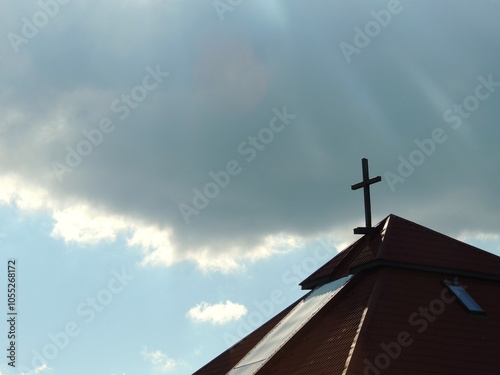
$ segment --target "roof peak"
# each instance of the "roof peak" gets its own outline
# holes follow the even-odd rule
[[[441,272],[448,270],[452,273],[465,272],[476,277],[486,277],[486,275],[492,275],[500,277],[500,257],[398,216],[394,214],[390,214],[376,225],[373,231],[365,235],[353,243],[308,277],[300,284],[303,289],[312,289],[322,284],[361,270],[374,267],[389,266],[418,269],[430,271],[435,270]]]

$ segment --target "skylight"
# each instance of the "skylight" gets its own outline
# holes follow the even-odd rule
[[[479,305],[467,292],[462,285],[456,283],[452,283],[446,280],[445,283],[451,291],[457,298],[462,305],[463,305],[465,309],[472,313],[485,314],[485,312]]]
[[[340,279],[333,281],[318,288],[309,294],[298,304],[251,350],[243,357],[240,361],[227,375],[253,375],[298,331],[328,302],[337,294],[350,279],[353,275],[349,275]]]

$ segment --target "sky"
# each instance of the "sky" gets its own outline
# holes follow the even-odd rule
[[[349,187],[361,180],[361,158],[369,158],[371,176],[381,175],[383,181],[371,186],[373,223],[392,213],[499,255],[499,170],[500,46],[499,2],[494,0],[390,1],[180,0],[112,0],[106,1],[52,0],[24,3],[0,0],[0,221],[0,301],[2,313],[0,374],[101,375],[190,374],[306,293],[297,284],[357,238],[352,228],[365,225],[362,192]],[[15,283],[14,305],[9,305],[8,287]],[[14,351],[15,367],[9,365],[9,352]],[[15,334],[13,350],[9,334]]]

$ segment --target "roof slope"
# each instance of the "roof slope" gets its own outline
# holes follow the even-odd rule
[[[372,289],[374,277],[360,278],[354,276],[338,294],[333,298],[306,324],[272,357],[258,373],[300,374],[323,373],[321,372],[312,372],[304,363],[313,364],[318,370],[323,369],[330,375],[332,366],[342,372],[346,364],[346,359],[349,355]],[[217,375],[226,374],[261,340],[302,300],[306,298],[309,294],[296,302],[206,365],[193,374],[196,375]]]
[[[376,374],[393,375],[441,375],[498,374],[500,363],[498,352],[500,345],[500,301],[498,297],[500,290],[500,282],[466,278],[459,278],[460,283],[467,287],[468,292],[486,312],[487,316],[474,316],[467,312],[456,300],[442,283],[447,275],[426,272],[390,268],[378,271],[378,294],[369,305],[355,349],[352,354],[347,374],[352,375]],[[398,344],[398,338],[402,341],[405,345]]]
[[[362,237],[308,277],[300,284],[303,289],[311,289],[325,282],[342,277],[374,262],[379,262],[372,265],[390,262],[404,263],[408,266],[415,266],[421,269],[426,268],[449,270],[453,273],[460,270],[469,273],[478,273],[485,277],[486,274],[500,276],[500,258],[490,253],[394,215],[390,215],[376,226],[376,230],[374,234]]]
[[[380,223],[374,233],[361,238],[331,260],[301,283],[302,287],[312,289],[351,274],[355,274],[336,294],[279,347],[259,370],[247,372],[254,374],[317,374],[351,375],[484,374],[496,374],[500,365],[500,357],[497,353],[500,341],[500,257],[463,243],[391,214]],[[194,374],[226,374],[237,366],[243,357],[266,338],[292,310],[299,300]],[[486,315],[472,315],[459,303],[444,283],[445,279],[459,282],[484,310]]]
[[[350,281],[339,295],[328,304],[276,355],[272,359],[263,370],[262,374],[294,374],[298,375],[313,374],[342,374],[346,366],[364,316],[375,280],[374,276],[365,278],[354,278]]]

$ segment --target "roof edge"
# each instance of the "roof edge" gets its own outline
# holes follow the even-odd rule
[[[449,274],[451,275],[468,277],[485,280],[494,281],[500,281],[500,274],[493,274],[457,269],[424,265],[393,261],[382,259],[376,259],[376,260],[351,268],[350,273],[356,274],[360,272],[383,267],[399,268],[403,269],[428,272]]]

